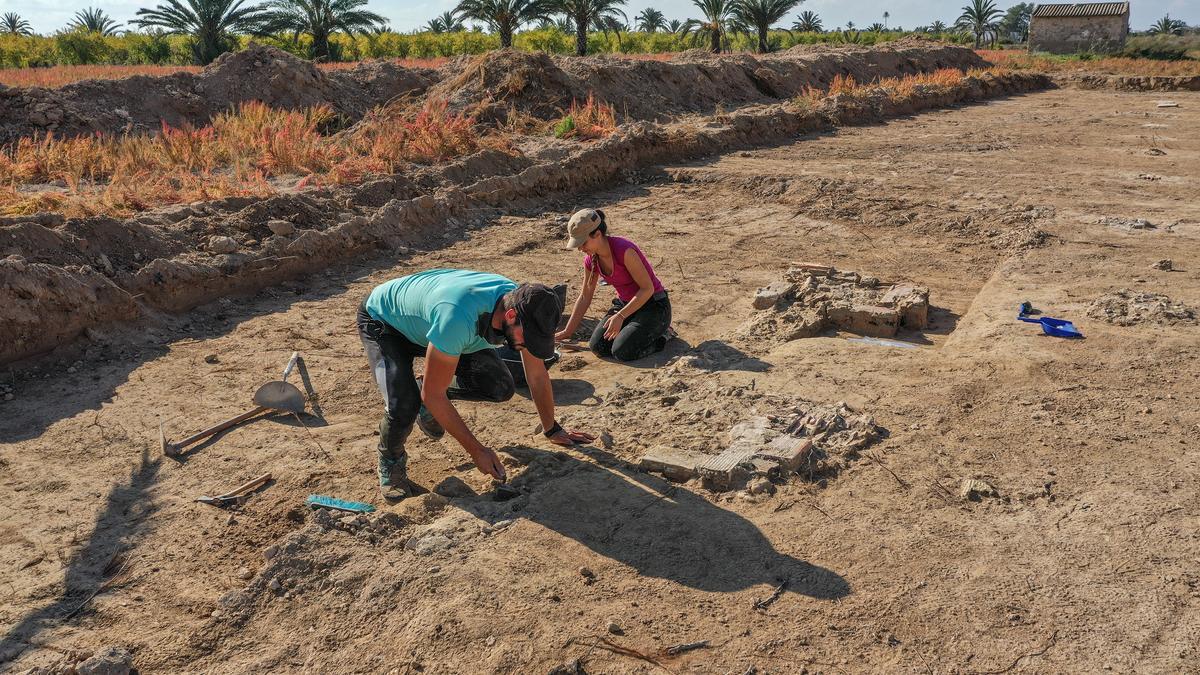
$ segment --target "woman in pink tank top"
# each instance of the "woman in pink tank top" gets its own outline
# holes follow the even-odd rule
[[[610,310],[591,336],[589,347],[598,355],[622,361],[636,360],[662,350],[670,337],[671,309],[668,295],[642,251],[629,239],[608,235],[604,212],[585,208],[574,214],[568,224],[568,248],[581,250],[585,255],[583,287],[565,328],[556,335],[556,340],[566,340],[577,330],[593,299],[600,278],[604,279],[618,293]]]

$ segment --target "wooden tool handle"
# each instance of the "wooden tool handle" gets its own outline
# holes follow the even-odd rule
[[[267,407],[257,407],[252,410],[229,419],[211,427],[201,431],[178,442],[173,444],[179,451],[188,446],[218,433],[269,410]]]
[[[270,481],[272,476],[269,472],[245,483],[222,496],[223,497],[236,497],[243,496]]]
[[[298,351],[294,351],[291,356],[283,372],[282,379],[285,382],[301,357]]]

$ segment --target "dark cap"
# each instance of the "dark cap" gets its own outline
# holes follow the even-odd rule
[[[554,338],[563,310],[563,305],[557,294],[548,286],[536,283],[525,283],[517,287],[512,293],[512,305],[516,312],[523,328],[525,349],[538,358],[545,359],[553,358],[554,353]]]

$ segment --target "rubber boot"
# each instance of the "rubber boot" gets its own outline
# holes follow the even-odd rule
[[[412,429],[412,423],[402,426],[394,424],[386,415],[381,420],[379,429],[378,462],[377,472],[382,496],[389,501],[399,501],[410,495],[406,469],[408,457],[404,449],[404,443]]]

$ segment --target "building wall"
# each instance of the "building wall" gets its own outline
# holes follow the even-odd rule
[[[1032,51],[1042,51],[1056,53],[1074,53],[1086,51],[1109,52],[1118,50],[1123,46],[1129,31],[1128,15],[1122,16],[1078,17],[1031,17],[1028,48]]]

